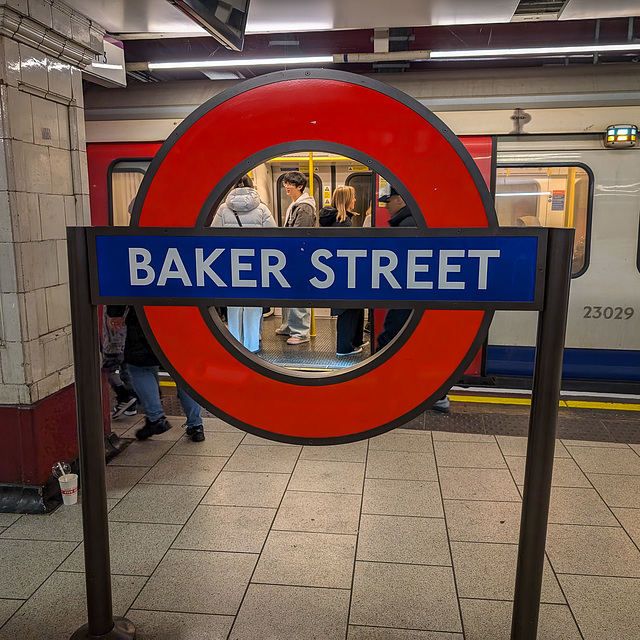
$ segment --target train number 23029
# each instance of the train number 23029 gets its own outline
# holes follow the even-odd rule
[[[590,319],[600,319],[611,320],[622,319],[626,320],[631,318],[633,316],[635,311],[633,307],[627,307],[625,308],[619,307],[584,306],[584,314],[583,318]]]

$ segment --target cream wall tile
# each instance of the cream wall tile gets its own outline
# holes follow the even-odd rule
[[[16,174],[15,178],[16,190],[34,193],[52,193],[52,171],[49,148],[44,146],[13,141],[14,154],[16,169]],[[56,174],[55,180],[59,179]]]
[[[51,92],[69,99],[72,97],[71,76],[71,65],[60,60],[56,60],[50,57],[48,60],[48,71],[49,89]]]
[[[0,191],[0,242],[13,242],[14,238],[14,235],[12,227],[12,219],[10,202],[9,197],[9,192],[5,191]]]
[[[60,284],[58,277],[57,252],[57,241],[53,240],[50,240],[37,243],[37,250],[35,254],[35,268],[44,272],[41,274],[42,278],[40,286],[48,287]]]
[[[41,400],[60,390],[59,377],[57,371],[49,376],[39,381],[35,385],[35,392],[37,397],[37,401]]]
[[[24,360],[22,346],[22,342],[7,342],[2,346],[0,346],[0,357],[1,361],[3,382],[11,384],[25,384]]]
[[[27,93],[13,87],[6,87],[6,98],[8,113],[10,134],[12,138],[25,142],[34,142],[31,96]]]
[[[37,194],[30,194],[23,192],[10,191],[9,194],[9,200],[13,222],[14,242],[28,242],[40,240],[42,239],[39,210],[39,203]]]
[[[73,366],[69,366],[59,372],[59,384],[61,389],[74,383],[74,370]]]
[[[43,194],[39,196],[39,205],[43,240],[50,240],[54,239],[59,240],[66,238],[66,221],[64,197],[61,195],[53,195]]]
[[[36,283],[37,275],[34,266],[34,247],[35,243],[29,242],[22,242],[14,245],[16,249],[16,253],[18,257],[17,264],[17,282],[19,291],[30,291],[36,288]]]
[[[52,18],[52,11],[50,3],[42,0],[28,0],[28,8],[30,17],[51,29],[53,25]]]
[[[43,338],[44,358],[45,376],[61,370],[67,367],[71,364],[68,360],[68,346],[67,335],[61,332],[56,332]]]
[[[45,361],[44,352],[44,348],[41,340],[39,339],[25,343],[25,348],[26,360],[28,364],[29,373],[28,380],[31,383],[37,382],[45,377],[45,369],[44,365]]]
[[[65,5],[52,5],[52,21],[53,29],[68,38],[70,38],[72,34],[71,29],[71,9]]]
[[[69,278],[67,246],[67,240],[58,240],[57,243],[58,270],[59,282],[68,286]]]
[[[89,20],[75,13],[71,17],[71,26],[73,39],[88,47],[91,47],[91,41],[89,27]]]
[[[38,334],[33,338],[49,333],[50,329],[48,323],[46,297],[46,291],[43,287],[34,291],[38,328]]]
[[[9,292],[18,292],[18,285],[14,244],[6,242],[0,244],[0,292],[10,293]]]
[[[84,195],[76,196],[76,213],[77,225],[82,226],[91,226],[91,219],[89,197],[87,194],[82,194]]]
[[[26,84],[44,91],[48,91],[47,68],[47,55],[24,44],[19,44],[20,65],[21,73],[21,81]]]
[[[23,340],[27,341],[38,338],[41,333],[39,329],[37,302],[36,291],[32,291],[26,293],[18,294],[19,298],[21,320],[21,324],[23,335]]]
[[[67,150],[51,148],[50,151],[52,187],[49,192],[58,194],[69,195],[74,194],[70,154]]]
[[[88,163],[86,151],[80,151],[79,155],[80,159],[80,165],[81,181],[80,186],[81,188],[80,193],[89,193]]]
[[[86,148],[86,126],[84,116],[84,109],[76,107],[71,107],[69,110],[69,124],[71,148],[75,150],[80,150],[84,151]]]
[[[4,79],[7,85],[17,87],[21,79],[21,70],[19,50],[19,43],[7,37],[1,37],[1,43],[2,59],[3,63],[0,67],[0,72],[4,75]]]
[[[0,385],[0,405],[6,405],[19,404],[21,401],[20,390],[22,385],[4,383]],[[0,366],[2,361],[2,353],[0,349]]]
[[[20,308],[18,294],[4,293],[0,295],[0,306],[2,309],[2,322],[3,326],[2,335],[6,342],[15,342],[20,343],[22,339]]]
[[[84,101],[82,79],[82,72],[77,67],[71,67],[72,98],[76,106],[80,107],[84,107]]]
[[[33,129],[34,143],[47,146],[59,146],[58,114],[57,103],[34,96],[32,96],[31,100],[33,120]]]
[[[71,316],[69,294],[69,288],[67,284],[63,284],[55,287],[49,287],[45,290],[48,322],[50,330],[57,330],[71,325]]]
[[[63,196],[64,198],[66,225],[67,226],[77,226],[76,217],[76,202],[74,196]]]
[[[0,139],[0,190],[4,191],[17,189],[15,182],[16,169],[14,168],[15,158],[15,144],[10,140]]]
[[[69,109],[66,105],[57,104],[59,136],[59,144],[60,148],[69,149],[70,147],[69,115]]]
[[[21,291],[29,291],[49,286],[54,286],[60,284],[58,280],[57,247],[56,241],[51,240],[34,243],[20,243],[20,247],[22,282]]]

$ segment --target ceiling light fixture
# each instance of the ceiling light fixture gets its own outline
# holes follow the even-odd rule
[[[430,59],[463,58],[495,57],[525,55],[574,54],[584,54],[588,55],[593,53],[610,52],[628,52],[640,50],[640,44],[630,44],[608,45],[592,45],[570,46],[544,47],[516,48],[494,49],[464,50],[440,51],[430,51]]]
[[[277,66],[297,64],[305,64],[328,63],[333,62],[333,56],[293,57],[262,58],[252,59],[218,60],[175,62],[148,62],[148,70],[175,69],[202,69],[228,67],[262,66],[266,65]]]

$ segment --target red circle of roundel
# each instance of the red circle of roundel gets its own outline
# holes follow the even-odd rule
[[[161,149],[141,190],[145,200],[137,208],[138,226],[193,227],[213,187],[235,168],[238,176],[250,168],[243,165],[248,157],[264,149],[304,140],[310,150],[324,143],[347,145],[361,154],[379,161],[410,191],[429,227],[486,227],[492,224],[480,192],[485,186],[457,151],[441,122],[405,97],[382,84],[346,73],[298,71],[294,74],[274,74],[236,88],[229,97],[212,99],[182,124]],[[198,307],[144,307],[144,315],[173,373],[220,414],[240,427],[274,439],[315,443],[359,439],[394,427],[429,398],[437,398],[466,359],[484,323],[485,312],[473,310],[432,310],[424,312],[418,326],[394,355],[357,377],[337,377],[320,386],[304,384],[299,378],[273,379],[265,367],[251,367],[235,348],[216,339],[205,322]]]

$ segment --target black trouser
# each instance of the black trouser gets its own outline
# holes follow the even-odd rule
[[[363,344],[364,316],[364,309],[338,309],[337,326],[337,353],[349,353]]]
[[[378,350],[382,348],[392,341],[394,337],[398,334],[409,318],[412,312],[412,309],[389,309],[385,317],[382,332],[378,335],[377,342],[377,348]]]

